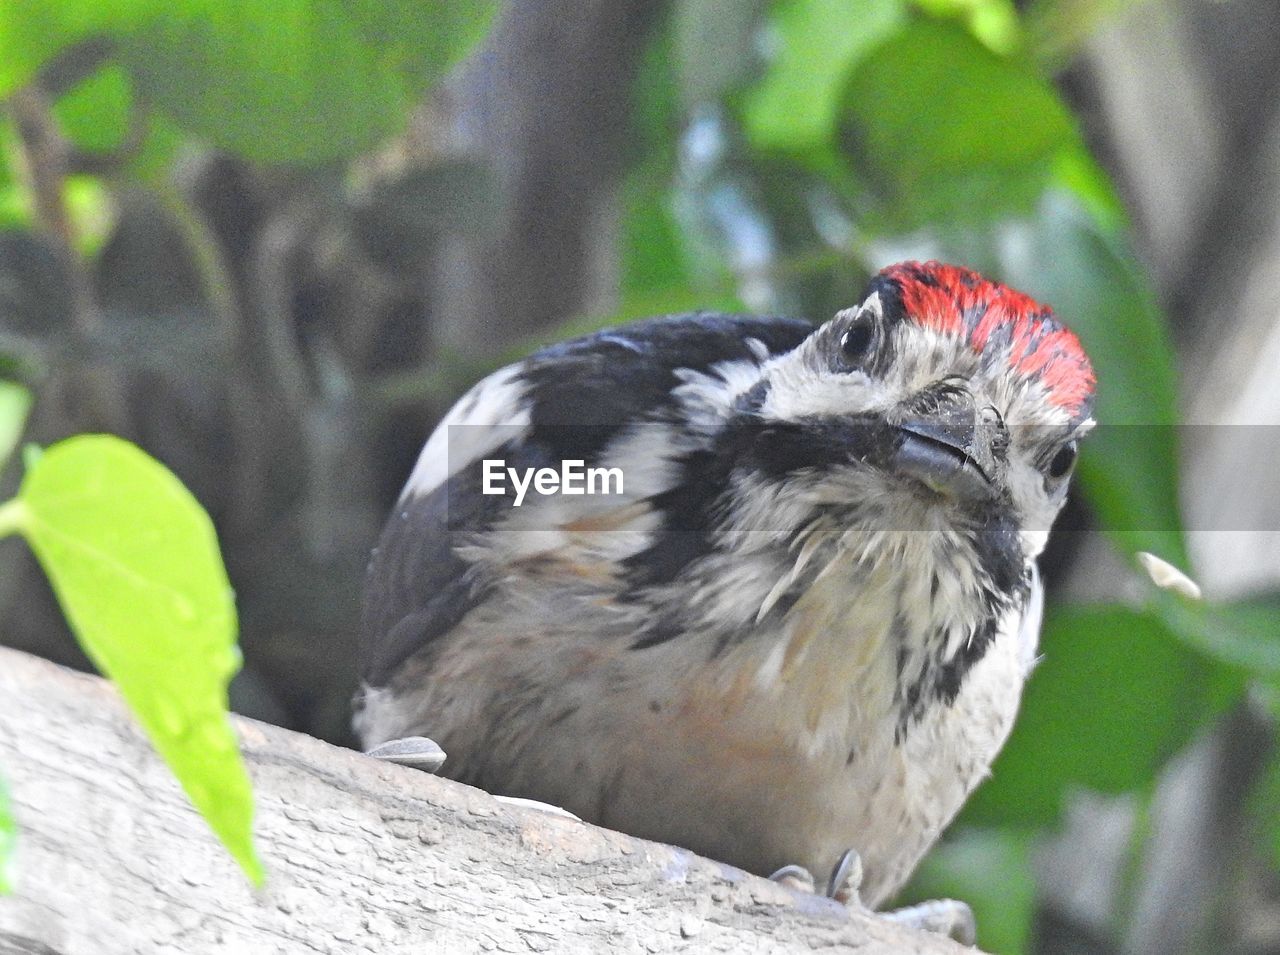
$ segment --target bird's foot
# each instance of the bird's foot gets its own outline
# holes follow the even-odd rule
[[[859,853],[853,849],[849,849],[842,855],[829,876],[826,895],[848,907],[863,907],[860,892],[863,875],[863,868]]]
[[[575,820],[581,821],[579,817],[571,812],[559,806],[527,798],[492,794],[495,799],[507,805],[530,809]]]
[[[428,738],[416,736],[387,741],[366,751],[367,756],[434,774],[439,771],[446,759],[446,754],[438,744]],[[530,799],[494,794],[494,798],[504,804],[533,809],[578,820],[576,815],[560,807]]]
[[[841,858],[833,869],[825,885],[823,894],[846,905],[861,906],[859,891],[862,879],[862,866],[860,857],[856,850],[850,849]],[[771,874],[770,880],[793,890],[817,893],[818,889],[813,875],[806,869],[797,865],[788,865]]]
[[[963,945],[974,945],[976,941],[976,923],[971,909],[965,902],[948,899],[940,899],[877,914],[882,918],[912,928],[946,936]],[[860,890],[863,874],[861,859],[856,850],[850,849],[844,853],[833,869],[824,888],[825,895],[849,907],[862,908]],[[818,892],[815,879],[807,869],[796,865],[788,865],[773,873],[769,879],[797,891]]]
[[[446,755],[440,746],[430,739],[418,736],[387,741],[366,751],[365,755],[389,762],[410,767],[434,774],[439,770],[445,761]]]
[[[914,928],[946,936],[963,945],[971,946],[976,944],[976,922],[971,908],[964,902],[951,899],[941,899],[929,901],[880,914],[885,919]]]
[[[781,868],[768,876],[769,880],[797,892],[803,892],[816,893],[816,884],[812,874],[806,869],[797,865],[789,865]]]

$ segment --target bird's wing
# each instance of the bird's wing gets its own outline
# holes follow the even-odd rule
[[[459,400],[431,435],[374,552],[367,577],[361,642],[361,672],[365,686],[384,686],[405,661],[447,633],[485,598],[493,576],[465,547],[496,524],[519,520],[526,529],[571,528],[576,524],[608,525],[609,515],[581,497],[531,500],[515,511],[509,497],[482,494],[482,459],[498,459],[514,469],[557,467],[565,460],[581,460],[586,467],[611,465],[623,460],[645,466],[613,513],[623,521],[639,497],[669,491],[654,461],[662,456],[663,422],[674,422],[682,399],[674,392],[700,375],[724,376],[795,348],[813,329],[799,320],[698,313],[643,321],[551,346],[484,379]],[[525,548],[537,545],[537,535],[505,535]],[[637,432],[640,422],[653,424],[650,432]]]

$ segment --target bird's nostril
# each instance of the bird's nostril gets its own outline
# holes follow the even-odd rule
[[[953,377],[934,382],[903,404],[901,414],[903,421],[926,422],[931,430],[945,431],[955,440],[962,444],[967,443],[981,422],[974,398],[964,378]]]
[[[1006,459],[1011,437],[1002,412],[992,404],[987,404],[980,409],[977,425],[977,436],[981,439],[980,444],[986,446],[993,462]]]

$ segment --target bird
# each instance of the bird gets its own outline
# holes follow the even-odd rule
[[[638,321],[546,347],[484,378],[458,401],[430,435],[374,550],[366,581],[354,726],[367,749],[421,735],[444,747],[443,774],[493,792],[557,805],[589,822],[695,851],[760,875],[832,873],[828,892],[852,872],[859,902],[878,908],[898,891],[992,765],[1013,726],[1023,686],[1037,659],[1044,590],[1035,564],[1066,497],[1081,440],[1091,428],[1096,377],[1080,340],[1045,305],[967,268],[932,261],[897,263],[874,273],[860,302],[817,326],[799,319],[700,312]]]

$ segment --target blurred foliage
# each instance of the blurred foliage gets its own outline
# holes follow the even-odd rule
[[[1032,926],[1037,900],[1031,857],[1032,840],[1027,832],[997,825],[991,828],[973,828],[965,831],[963,837],[942,842],[930,855],[928,861],[899,899],[903,905],[947,898],[963,899],[973,910],[984,950],[999,953],[1027,951],[1032,939]]]
[[[96,665],[113,682],[202,815],[255,883],[262,883],[263,873],[252,844],[252,795],[227,714],[227,684],[239,666],[234,599],[208,515],[174,475],[135,446],[112,436],[77,436],[32,456],[17,498],[0,507],[0,534],[21,533],[36,553],[77,636]]]
[[[965,821],[980,825],[1045,826],[1056,822],[1063,796],[1077,785],[1112,794],[1149,785],[1166,759],[1181,748],[1205,720],[1222,706],[1221,691],[1212,681],[1217,674],[1212,663],[1173,638],[1157,617],[1122,606],[1061,607],[1049,615],[1042,637],[1046,659],[1027,686],[1016,735],[999,759],[994,782],[979,789],[964,811]]]
[[[113,42],[111,64],[58,105],[65,131],[79,147],[99,150],[120,144],[128,132],[134,100],[139,99],[190,134],[263,162],[317,163],[352,156],[397,130],[422,92],[482,37],[497,8],[496,0],[429,4],[426,16],[420,3],[376,0],[116,0],[34,0],[0,9],[0,98],[29,82],[50,59],[78,42],[108,38]]]
[[[1252,835],[1264,846],[1273,866],[1280,868],[1280,817],[1275,810],[1280,804],[1280,754],[1273,753],[1258,784],[1251,794],[1251,815],[1254,823]],[[1272,715],[1280,713],[1275,704],[1280,701],[1272,689]]]
[[[876,230],[901,232],[933,223],[961,224],[986,222],[1031,209],[1051,178],[1054,157],[1077,142],[1069,113],[1051,86],[1027,64],[992,52],[958,24],[914,18],[872,49],[849,76],[837,116],[837,134],[842,156],[859,171],[882,219]]]
[[[373,171],[399,148],[411,108],[487,31],[498,0],[423,5],[402,0],[100,0],[0,5],[0,98],[10,97],[12,119],[0,125],[0,298],[5,373],[38,385],[87,351],[101,363],[161,377],[173,391],[158,393],[188,420],[220,424],[198,491],[229,526],[289,525],[270,549],[252,536],[244,567],[300,568],[261,601],[345,622],[322,598],[350,593],[353,566],[322,561],[344,545],[333,527],[373,496],[360,482],[361,432],[390,431],[401,407],[438,412],[494,359],[408,344],[426,306],[387,277],[411,286],[443,236],[482,236],[505,215],[497,170],[434,148],[391,175]],[[699,307],[800,313],[819,321],[852,302],[870,273],[893,260],[935,257],[965,263],[1048,302],[1082,338],[1099,374],[1098,428],[1084,445],[1078,481],[1093,518],[1125,556],[1143,548],[1185,568],[1187,555],[1179,514],[1176,367],[1166,324],[1133,250],[1125,211],[1054,80],[1092,29],[1131,0],[679,0],[646,54],[636,92],[631,164],[619,191],[617,306],[503,345],[504,360],[534,344],[630,318]],[[950,837],[929,859],[909,894],[946,893],[974,901],[984,946],[1005,954],[1028,950],[1034,906],[1028,859],[1035,835],[1050,830],[1073,787],[1147,795],[1163,762],[1257,682],[1280,687],[1275,599],[1199,606],[1153,590],[1134,574],[1132,605],[1049,606],[1039,665],[1011,741]],[[260,177],[229,212],[182,191],[174,170],[215,146]],[[94,322],[72,280],[109,258],[98,281],[134,284],[128,302],[147,322]],[[129,246],[124,206],[141,192],[154,200],[170,233],[150,246]],[[51,216],[40,123],[62,136],[70,155]],[[232,666],[224,631],[209,638],[204,712],[209,713]],[[298,646],[262,651],[277,673],[295,670],[321,625],[307,618]],[[307,211],[262,242],[263,209],[275,200]],[[304,278],[280,293],[271,285],[277,247]],[[148,256],[176,244],[191,260],[158,276]],[[20,395],[0,390],[0,445],[14,442],[4,411]],[[355,519],[349,549],[362,564],[369,531]],[[306,259],[286,238],[313,234],[322,252]],[[301,476],[273,492],[279,459]],[[260,626],[275,637],[287,629],[267,611]],[[218,627],[220,592],[204,593]],[[68,314],[93,333],[67,334]],[[267,575],[246,571],[242,593]],[[371,301],[393,317],[377,326]],[[50,99],[45,117],[30,92]]]

